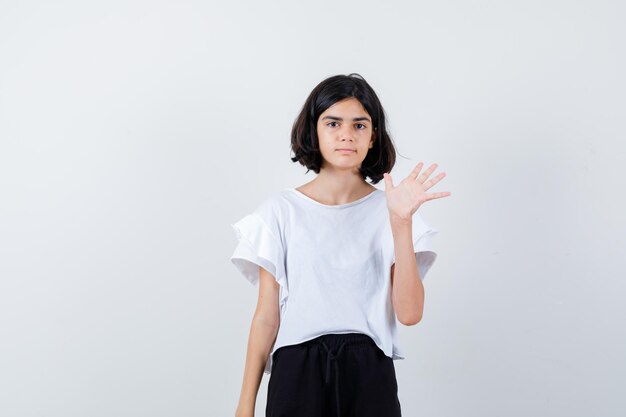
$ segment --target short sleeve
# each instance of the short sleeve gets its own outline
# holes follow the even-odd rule
[[[266,222],[256,213],[251,213],[231,225],[237,237],[237,244],[230,260],[249,282],[258,288],[259,283],[260,266],[271,273],[280,285],[280,302],[281,310],[287,298],[288,294],[284,251],[280,240]]]
[[[440,232],[437,229],[430,227],[425,221],[419,212],[417,212],[413,215],[412,224],[412,229],[413,245],[417,263],[419,275],[422,281],[424,280],[427,274],[437,257],[433,242],[433,237]],[[395,262],[395,254],[394,252],[392,263]]]

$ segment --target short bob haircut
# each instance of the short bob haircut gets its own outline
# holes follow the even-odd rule
[[[372,119],[374,140],[373,147],[368,152],[359,170],[363,179],[370,178],[374,185],[384,178],[383,173],[390,172],[396,161],[396,151],[386,127],[384,110],[375,92],[362,76],[356,73],[352,73],[348,75],[337,75],[326,78],[314,88],[306,100],[300,113],[294,123],[291,133],[291,150],[296,155],[290,159],[294,162],[298,162],[307,168],[307,174],[311,169],[316,173],[320,172],[323,160],[319,145],[316,126],[320,115],[333,104],[344,99],[354,97],[361,103]]]

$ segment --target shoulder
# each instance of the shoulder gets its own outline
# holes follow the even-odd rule
[[[439,233],[439,230],[431,225],[429,221],[425,219],[422,213],[418,210],[413,216],[412,221],[412,228],[413,240],[416,242],[422,240],[428,240],[434,236]]]
[[[259,202],[250,215],[261,221],[273,231],[273,232],[278,234],[281,229],[282,231],[286,219],[287,213],[284,195],[284,190],[282,190],[273,192],[268,196]]]
[[[268,217],[280,215],[284,209],[285,205],[285,190],[280,190],[271,193],[271,194],[260,202],[255,209],[254,213],[262,217]]]
[[[418,209],[414,214],[412,218],[414,225],[417,225],[421,228],[426,229],[433,229],[429,224],[429,223],[425,218],[422,212]]]

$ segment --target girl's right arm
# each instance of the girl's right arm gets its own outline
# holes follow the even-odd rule
[[[242,388],[236,412],[236,417],[254,417],[257,394],[269,354],[276,339],[280,323],[279,302],[279,291],[280,287],[273,275],[260,266],[259,294],[255,312],[252,321],[249,336]]]

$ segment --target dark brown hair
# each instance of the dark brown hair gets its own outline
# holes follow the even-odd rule
[[[306,100],[300,113],[295,120],[291,133],[291,150],[296,155],[290,159],[294,162],[298,162],[307,168],[307,173],[311,170],[319,174],[323,160],[319,147],[317,132],[317,122],[319,117],[324,111],[337,102],[347,98],[356,98],[363,106],[372,118],[374,141],[373,147],[369,149],[360,169],[360,173],[363,179],[369,177],[374,185],[384,178],[383,173],[390,172],[396,161],[396,151],[386,127],[384,110],[375,92],[362,76],[356,73],[352,73],[348,75],[337,75],[326,78],[315,87]]]

